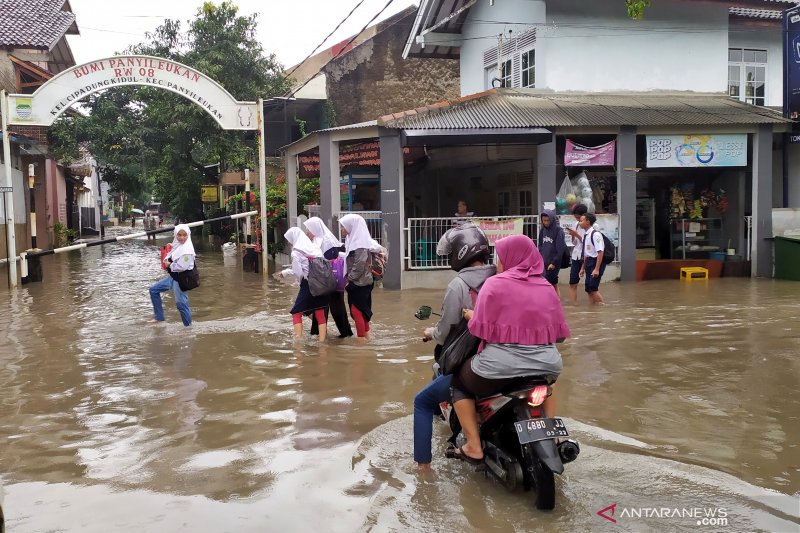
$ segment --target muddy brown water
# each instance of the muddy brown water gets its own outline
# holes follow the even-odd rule
[[[603,285],[609,306],[590,309],[582,293],[580,305],[565,307],[573,336],[563,347],[565,368],[557,387],[558,411],[582,446],[582,454],[557,482],[557,509],[549,514],[534,510],[530,493],[511,493],[466,465],[442,458],[447,428],[435,422],[434,473],[421,476],[411,458],[412,397],[430,378],[431,353],[418,339],[424,325],[412,316],[421,303],[439,307],[443,290],[375,291],[373,338],[366,346],[335,338],[322,345],[309,337],[298,347],[292,343],[289,310],[295,290],[273,280],[242,272],[238,261],[209,246],[199,252],[203,286],[189,294],[195,322],[188,330],[182,326],[171,296],[165,296],[166,325],[151,326],[147,285],[161,276],[155,244],[142,240],[45,258],[45,282],[0,292],[0,495],[10,532],[81,531],[465,531],[800,531],[800,341],[798,331],[800,284],[770,280],[722,279],[700,282],[667,281]],[[596,513],[615,503],[614,524]],[[699,520],[715,513],[716,522]]]

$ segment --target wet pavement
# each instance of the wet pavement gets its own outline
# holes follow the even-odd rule
[[[557,482],[557,509],[547,514],[533,509],[531,493],[511,493],[466,465],[442,458],[447,428],[435,422],[434,473],[419,474],[411,457],[412,397],[430,378],[430,348],[417,340],[425,324],[412,317],[419,304],[440,305],[443,290],[374,291],[373,340],[363,346],[350,339],[292,344],[290,309],[295,290],[266,277],[242,272],[239,258],[222,256],[217,247],[198,247],[202,286],[189,294],[195,322],[189,329],[182,326],[171,295],[165,297],[166,324],[152,326],[147,286],[160,277],[157,246],[145,239],[44,258],[44,282],[0,293],[0,405],[0,473],[7,524],[11,532],[78,531],[424,531],[460,529],[466,531],[800,531],[800,339],[797,334],[800,284],[769,280],[729,279],[610,284],[601,287],[610,305],[590,309],[581,293],[578,307],[565,307],[574,336],[563,347],[565,369],[557,386],[557,410],[582,445],[582,454]],[[615,525],[596,513],[615,503]],[[717,515],[699,526],[697,512]]]

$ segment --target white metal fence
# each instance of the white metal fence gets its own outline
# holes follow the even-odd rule
[[[406,250],[407,254],[407,268],[411,270],[423,270],[446,269],[450,268],[448,258],[436,255],[436,248],[439,240],[447,230],[461,223],[472,222],[484,226],[490,226],[497,223],[513,223],[522,218],[522,233],[531,238],[536,242],[538,237],[538,215],[520,215],[518,216],[475,217],[467,219],[460,219],[451,217],[443,218],[408,218]]]
[[[334,215],[334,221],[335,229],[332,228],[342,241],[341,236],[341,228],[338,220],[348,214],[356,214],[364,218],[371,237],[385,247],[385,230],[382,215],[382,211],[343,211]]]

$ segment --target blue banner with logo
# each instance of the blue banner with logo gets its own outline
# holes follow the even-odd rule
[[[796,121],[800,120],[800,5],[785,11],[783,19],[784,39],[783,47],[784,57],[784,115]],[[795,121],[790,138],[792,143],[800,143],[800,129]]]

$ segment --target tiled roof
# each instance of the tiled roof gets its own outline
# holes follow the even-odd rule
[[[639,126],[731,125],[781,123],[790,122],[779,113],[767,108],[750,105],[721,94],[679,93],[558,93],[520,89],[494,89],[485,92],[435,104],[422,108],[384,116],[378,119],[379,126],[397,129],[435,129],[569,127],[596,126],[600,127]]]
[[[0,47],[13,48],[20,48],[25,47],[50,49],[71,29],[77,34],[77,28],[73,27],[75,23],[75,16],[72,12],[62,10],[67,0],[0,0]]]

